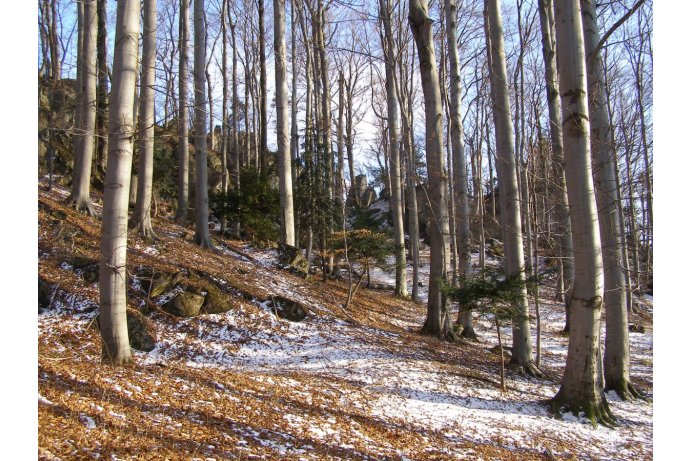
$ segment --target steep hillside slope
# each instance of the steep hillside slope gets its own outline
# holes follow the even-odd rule
[[[39,459],[374,459],[378,460],[479,459],[652,459],[652,402],[620,402],[613,393],[608,396],[623,426],[615,430],[592,427],[577,418],[553,419],[542,401],[556,394],[566,352],[567,339],[562,336],[563,308],[543,299],[543,365],[551,379],[539,381],[508,373],[508,392],[502,393],[498,386],[498,356],[489,352],[496,343],[491,323],[478,321],[479,342],[452,344],[418,334],[425,315],[425,305],[391,297],[391,292],[362,289],[347,312],[342,308],[347,292],[346,282],[296,276],[276,262],[276,250],[258,250],[243,242],[214,237],[216,251],[201,250],[192,243],[193,231],[158,216],[153,222],[160,239],[150,244],[131,234],[128,243],[128,304],[136,325],[149,331],[153,343],[135,352],[135,366],[114,368],[100,364],[100,341],[95,320],[98,312],[98,285],[94,271],[98,256],[100,220],[77,214],[61,203],[68,192],[59,186],[48,192],[39,184],[39,261],[38,370]],[[633,380],[646,394],[652,394],[652,348],[651,305],[644,304],[644,315],[635,319],[645,332],[632,332]],[[171,315],[162,307],[185,288],[195,287],[205,298],[214,289],[227,312],[184,318]],[[301,303],[308,313],[302,322],[292,322],[278,316],[272,298],[285,297]],[[155,274],[175,274],[179,281],[158,295],[150,286]]]

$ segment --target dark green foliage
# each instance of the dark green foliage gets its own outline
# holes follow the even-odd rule
[[[524,280],[519,274],[507,278],[501,269],[486,268],[476,274],[459,278],[459,287],[445,286],[444,291],[449,297],[458,303],[460,311],[474,311],[481,315],[488,315],[502,321],[511,320],[521,320],[521,315],[517,307],[523,288],[529,288],[537,283],[537,279],[533,277]]]
[[[160,136],[155,136],[154,141],[153,183],[153,188],[160,197],[168,199],[172,199],[177,197],[177,187],[175,179],[177,169],[176,150],[168,149],[165,143],[163,143]]]
[[[386,223],[387,221],[387,215],[380,213],[379,209],[363,208],[353,206],[350,211],[351,216],[350,220],[352,228],[357,229],[368,229],[372,231],[377,232],[387,229]]]
[[[349,231],[342,231],[333,233],[331,237],[331,244],[336,253],[345,254],[347,248],[347,253],[348,259],[352,265],[356,264],[361,266],[364,270],[368,270],[373,267],[387,268],[386,258],[393,252],[394,247],[393,240],[386,233],[377,233],[373,232],[368,229],[356,229]]]
[[[219,218],[224,217],[231,222],[240,222],[242,234],[253,241],[258,242],[276,241],[278,239],[280,214],[279,191],[271,185],[271,181],[261,177],[254,168],[243,168],[240,174],[240,191],[230,190],[225,194],[221,192],[211,194],[209,202],[212,213]]]

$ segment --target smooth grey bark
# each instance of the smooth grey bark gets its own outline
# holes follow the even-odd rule
[[[595,5],[592,0],[580,0],[585,47],[591,136],[591,146],[593,158],[593,165],[604,274],[604,304],[606,312],[606,332],[604,358],[605,390],[615,390],[623,400],[629,400],[639,395],[630,380],[630,360],[627,310],[624,272],[622,266],[622,252],[621,241],[622,225],[619,214],[620,196],[615,175],[615,165],[611,139],[611,122],[607,108],[607,96],[604,84],[604,73],[602,59],[596,48],[600,40]]]
[[[344,140],[343,136],[344,116],[344,103],[345,99],[344,92],[344,81],[345,79],[342,71],[339,71],[338,88],[338,110],[337,135],[337,167],[335,181],[335,188],[336,200],[340,211],[343,209],[344,201],[343,197],[344,193]]]
[[[228,144],[229,138],[228,133],[229,129],[228,124],[228,80],[227,45],[228,41],[227,36],[226,17],[227,0],[223,0],[221,6],[220,12],[221,22],[222,50],[222,112],[221,117],[222,121],[221,158],[221,191],[225,194],[228,190]],[[221,234],[225,233],[225,227],[226,221],[224,216],[221,220]]]
[[[454,179],[453,198],[455,213],[456,247],[457,247],[459,275],[462,277],[470,275],[471,265],[470,218],[468,201],[467,167],[463,139],[463,130],[461,108],[461,71],[459,55],[457,44],[457,0],[445,0],[445,9],[447,44],[449,63],[449,76],[450,80],[449,103],[450,116],[449,125],[452,153],[453,179]],[[470,338],[477,338],[473,327],[472,312],[459,313],[458,321],[463,327],[462,336]]]
[[[154,129],[155,119],[154,114],[156,47],[156,37],[157,23],[156,10],[157,0],[143,0],[144,19],[143,34],[143,43],[141,84],[139,102],[138,136],[139,152],[137,192],[137,200],[134,215],[134,220],[142,237],[147,238],[155,237],[151,221],[151,212],[153,177],[154,145]]]
[[[563,136],[567,187],[574,248],[574,285],[571,308],[571,320],[567,360],[559,391],[551,401],[552,410],[559,413],[566,411],[578,414],[582,411],[591,421],[611,425],[614,420],[601,385],[600,352],[600,320],[603,297],[603,268],[590,154],[590,126],[587,96],[585,53],[583,38],[583,30],[579,0],[565,0],[557,4],[555,12],[560,91],[562,100]]]
[[[394,252],[396,263],[395,289],[394,295],[404,297],[408,295],[406,279],[406,264],[403,222],[403,210],[400,171],[401,164],[399,127],[400,125],[398,99],[396,84],[395,53],[395,46],[391,21],[392,6],[390,0],[379,0],[379,7],[384,29],[385,41],[384,53],[385,59],[387,110],[387,114],[390,160],[389,161],[389,175],[391,183],[390,196],[390,206],[392,213],[394,228]]]
[[[513,140],[502,23],[498,0],[485,0],[489,38],[490,80],[497,155],[496,165],[499,184],[505,273],[507,277],[517,277],[521,281],[525,279],[523,236],[521,228],[520,197],[516,173],[516,161]],[[513,342],[511,363],[517,366],[522,371],[539,377],[541,373],[534,364],[529,321],[529,309],[526,289],[524,285],[513,307],[520,316],[512,321]]]
[[[206,61],[206,43],[205,36],[206,24],[204,10],[204,0],[194,0],[194,82],[195,104],[194,108],[195,160],[196,169],[195,188],[195,242],[203,248],[212,248],[209,232],[208,190],[206,114],[205,109],[207,104],[205,67]]]
[[[261,173],[265,175],[269,172],[267,171],[268,141],[267,98],[266,56],[265,47],[265,11],[264,0],[258,0],[258,6],[259,45],[259,61],[260,79],[259,92],[260,108],[259,117],[260,143],[259,152]]]
[[[293,203],[293,191],[289,131],[289,110],[287,92],[285,28],[285,0],[274,0],[274,42],[277,130],[279,182],[279,196],[281,212],[280,227],[281,225],[280,242],[287,245],[295,246],[295,229]]]
[[[134,126],[132,110],[137,69],[136,61],[139,31],[140,0],[119,0],[117,6],[117,16],[113,64],[112,87],[109,104],[109,150],[104,193],[103,218],[101,232],[101,257],[99,271],[99,295],[100,301],[99,320],[102,342],[102,358],[104,362],[115,364],[132,363],[132,355],[128,337],[126,309],[127,271],[126,272],[128,200],[132,161]]]
[[[189,197],[189,146],[188,142],[189,132],[188,68],[189,64],[189,0],[180,0],[179,29],[179,101],[178,124],[178,195],[176,220],[187,221]]]
[[[429,204],[432,214],[430,229],[430,270],[427,315],[423,328],[424,332],[443,338],[453,338],[453,333],[446,298],[441,289],[443,284],[447,282],[450,259],[447,184],[448,180],[442,147],[442,109],[440,88],[434,48],[432,22],[427,13],[428,5],[426,0],[409,0],[409,23],[417,46],[425,109],[425,123],[426,133],[425,138],[428,181],[427,187]]]
[[[559,96],[559,83],[557,77],[557,71],[552,0],[539,0],[538,7],[542,36],[542,49],[545,66],[545,77],[549,118],[549,123],[552,151],[552,162],[556,184],[556,196],[555,209],[557,221],[557,237],[561,271],[560,276],[562,289],[558,290],[565,305],[566,319],[564,331],[569,331],[570,305],[573,282],[573,249],[571,233],[571,224],[568,209],[568,199],[566,189],[566,180],[564,172],[564,159],[561,108],[561,100]]]
[[[75,144],[74,165],[70,195],[67,200],[78,211],[83,211],[92,216],[96,215],[90,197],[90,187],[96,116],[96,92],[97,74],[96,51],[97,27],[97,9],[96,0],[85,0],[79,4],[83,7],[80,32],[81,42],[79,65],[80,73],[78,80],[78,113],[77,134],[75,138]]]
[[[325,27],[326,27],[325,12],[326,8],[323,5],[322,0],[317,0],[317,15],[319,19],[316,25],[317,39],[316,43],[318,50],[318,58],[322,90],[321,101],[321,119],[322,145],[324,150],[323,157],[325,164],[327,191],[329,199],[333,200],[333,156],[331,142],[331,99],[330,84],[328,74],[329,70],[326,52]],[[329,223],[329,229],[333,227],[333,223]]]
[[[97,54],[98,76],[97,98],[96,121],[97,142],[96,145],[96,159],[97,167],[101,172],[105,172],[107,157],[108,144],[107,113],[108,85],[107,46],[106,9],[107,0],[97,0]]]
[[[230,1],[227,4],[227,11],[229,23],[231,30],[231,36],[233,52],[232,55],[232,112],[231,125],[233,150],[231,166],[232,170],[231,177],[233,187],[236,192],[240,190],[240,165],[241,167],[238,127],[239,118],[237,113],[239,106],[238,94],[237,89],[238,85],[237,80],[237,63],[238,59],[237,55],[236,36],[236,22],[232,20],[230,13]],[[236,221],[233,225],[232,232],[234,236],[239,237],[240,233],[240,223]],[[248,139],[246,130],[246,140]]]

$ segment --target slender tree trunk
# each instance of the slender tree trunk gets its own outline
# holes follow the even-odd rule
[[[456,31],[457,27],[457,5],[456,0],[445,0],[447,45],[449,58],[450,95],[449,106],[451,116],[449,124],[452,151],[454,186],[454,191],[456,240],[459,258],[459,272],[462,277],[470,275],[471,267],[470,215],[468,201],[468,192],[466,158],[463,140],[463,130],[461,108],[461,73]],[[477,338],[473,327],[472,314],[469,310],[459,314],[458,320],[463,326],[462,336],[469,338]]]
[[[289,110],[287,95],[285,27],[285,0],[274,0],[274,38],[275,72],[277,124],[278,161],[279,173],[279,185],[281,216],[281,243],[295,247],[295,232],[293,201],[293,193],[290,146],[288,122]]]
[[[135,129],[132,117],[133,100],[137,69],[136,60],[138,44],[140,9],[140,0],[119,0],[117,6],[117,17],[109,118],[110,135],[107,171],[106,175],[101,236],[101,258],[99,271],[100,301],[99,320],[102,342],[102,358],[106,363],[121,364],[132,362],[132,356],[128,337],[126,307],[127,274],[126,265],[128,200],[133,148],[132,141]]]
[[[134,216],[134,220],[142,237],[147,238],[155,237],[151,221],[151,212],[153,178],[154,130],[155,119],[154,112],[156,45],[156,31],[157,27],[156,0],[144,0],[144,17],[142,67],[140,98],[138,141],[139,145],[139,155],[137,191],[137,201]]]
[[[57,81],[57,80],[61,79],[62,61],[60,58],[59,43],[57,27],[57,21],[58,17],[57,12],[57,1],[51,0],[51,26],[49,30],[50,36],[50,49],[52,72],[51,70],[52,78]]]
[[[220,14],[221,18],[222,52],[222,105],[221,124],[222,128],[221,151],[221,190],[224,195],[228,192],[228,133],[229,129],[228,124],[228,89],[227,36],[226,17],[227,0],[223,0],[221,6]],[[221,234],[224,235],[226,224],[225,216],[221,220]]]
[[[559,84],[557,78],[555,39],[553,32],[553,17],[552,0],[539,0],[538,8],[542,34],[542,49],[545,66],[545,77],[547,93],[549,121],[553,159],[554,176],[557,182],[556,187],[556,198],[555,209],[557,217],[558,248],[560,261],[560,277],[562,289],[562,299],[565,304],[566,319],[564,331],[569,331],[570,325],[570,305],[573,282],[573,265],[572,261],[573,249],[571,233],[571,224],[568,209],[568,199],[566,189],[566,180],[564,172],[564,155],[561,110],[561,99],[559,95]]]
[[[259,40],[259,61],[260,76],[259,97],[260,103],[259,122],[260,140],[261,144],[259,148],[260,166],[261,174],[267,175],[268,145],[267,94],[266,59],[265,44],[266,40],[265,35],[265,13],[264,0],[258,0]]]
[[[97,30],[97,54],[98,76],[97,99],[96,124],[97,137],[96,158],[97,168],[104,173],[106,168],[108,145],[107,110],[108,90],[108,75],[106,45],[107,40],[106,15],[106,6],[107,0],[97,0],[97,15],[98,19]]]
[[[597,213],[590,156],[590,128],[588,107],[585,56],[579,0],[563,0],[555,11],[560,91],[562,98],[563,135],[566,175],[574,250],[574,287],[571,308],[571,321],[567,361],[560,388],[550,404],[555,412],[569,411],[578,415],[582,410],[589,419],[609,425],[614,420],[601,385],[600,370],[598,364],[600,357],[600,319],[603,296],[602,263]]]
[[[231,123],[233,150],[232,165],[232,173],[231,178],[233,185],[234,191],[238,192],[240,189],[240,154],[238,128],[238,124],[239,118],[237,113],[239,106],[238,94],[237,89],[238,85],[237,80],[237,64],[236,27],[236,22],[231,19],[230,11],[231,3],[227,2],[227,12],[229,24],[231,31],[232,49],[233,47],[232,60],[232,116]],[[231,230],[234,236],[239,237],[240,231],[240,222],[235,222]],[[245,127],[245,138],[247,142],[247,127]]]
[[[344,140],[343,136],[344,114],[344,81],[345,79],[342,71],[339,72],[338,109],[337,136],[337,172],[335,182],[335,190],[337,203],[341,211],[343,209],[344,201],[343,197],[344,193],[343,187],[344,181]]]
[[[512,131],[502,24],[498,0],[486,0],[485,2],[489,34],[489,59],[491,64],[490,78],[497,152],[497,173],[499,177],[500,200],[502,224],[502,231],[504,242],[504,264],[506,276],[517,277],[522,281],[525,277],[523,238],[521,227],[520,198],[516,174],[516,162]],[[523,371],[532,375],[541,375],[540,371],[534,366],[529,321],[529,309],[526,289],[522,286],[520,295],[513,306],[520,316],[512,321],[513,342],[511,363],[516,365]]]
[[[196,183],[195,194],[195,242],[203,248],[212,248],[209,233],[208,204],[208,195],[206,129],[206,117],[205,108],[207,103],[205,82],[206,46],[205,33],[206,27],[204,11],[204,0],[194,0],[194,7],[194,81],[195,103],[195,124],[194,128],[195,142]]]
[[[392,5],[389,0],[379,0],[379,7],[384,29],[385,39],[385,60],[388,129],[390,154],[389,169],[389,174],[391,181],[390,207],[392,212],[394,227],[394,252],[396,261],[395,296],[407,297],[405,243],[404,239],[402,195],[400,176],[400,158],[399,111],[397,90],[395,81],[396,77],[395,62],[396,64],[395,48],[391,18]]]
[[[453,334],[446,298],[441,291],[442,285],[447,281],[450,258],[447,185],[447,176],[442,147],[442,112],[441,95],[433,41],[432,22],[427,14],[428,9],[427,0],[409,0],[409,16],[410,26],[418,49],[419,63],[425,104],[426,152],[428,179],[428,196],[433,217],[430,228],[430,268],[427,316],[422,331],[444,338],[452,338]]]
[[[183,222],[187,221],[189,197],[189,147],[188,143],[189,119],[188,80],[189,44],[189,0],[180,0],[179,32],[179,101],[178,124],[178,202],[176,219]]]
[[[96,114],[96,90],[97,76],[96,53],[97,25],[97,15],[96,0],[83,0],[82,29],[81,35],[82,41],[79,63],[80,67],[78,109],[80,122],[77,126],[79,131],[75,143],[75,165],[73,173],[71,193],[67,201],[73,205],[77,211],[83,211],[92,216],[96,215],[90,197],[91,170],[94,147],[94,141]]]
[[[591,148],[593,152],[593,165],[600,231],[602,260],[604,268],[604,303],[606,311],[606,331],[604,363],[605,390],[616,390],[622,399],[627,400],[639,396],[630,381],[629,370],[630,357],[624,272],[622,266],[622,252],[620,236],[622,231],[617,208],[620,200],[615,178],[615,167],[610,135],[611,125],[607,105],[602,62],[599,52],[595,49],[601,38],[598,31],[595,5],[592,0],[581,0],[580,4],[583,24],[588,88],[591,140]]]

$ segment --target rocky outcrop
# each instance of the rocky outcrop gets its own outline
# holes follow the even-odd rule
[[[271,296],[271,302],[272,308],[279,317],[290,321],[297,322],[303,321],[307,316],[307,311],[299,302],[279,296]]]

